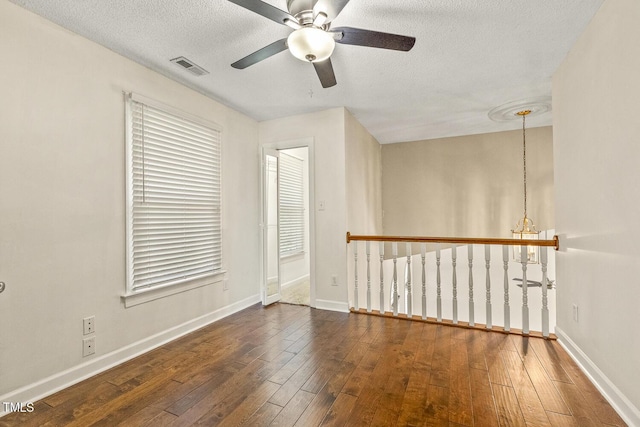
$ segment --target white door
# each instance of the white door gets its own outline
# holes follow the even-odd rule
[[[263,197],[262,210],[263,253],[262,272],[262,299],[263,305],[268,305],[281,300],[279,241],[279,193],[278,189],[279,171],[279,154],[277,150],[263,148],[262,164],[262,193]]]

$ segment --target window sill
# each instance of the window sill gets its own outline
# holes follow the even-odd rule
[[[210,276],[182,283],[175,284],[162,287],[147,289],[125,294],[120,297],[123,302],[126,309],[127,308],[142,304],[158,299],[166,297],[198,288],[222,282],[224,276],[227,271],[222,271]]]

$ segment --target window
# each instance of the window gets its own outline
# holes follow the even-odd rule
[[[213,125],[136,95],[127,96],[127,175],[128,192],[127,215],[128,235],[127,290],[128,294],[184,283],[211,276],[221,271],[222,258],[221,247],[221,132]]]
[[[283,257],[303,253],[304,249],[304,197],[303,174],[303,161],[296,157],[286,154],[280,151],[280,201],[279,205],[280,211],[280,256]]]

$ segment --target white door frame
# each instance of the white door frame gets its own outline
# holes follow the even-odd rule
[[[280,150],[304,147],[308,147],[308,154],[309,174],[308,178],[309,186],[309,234],[310,286],[310,306],[316,308],[316,271],[315,228],[315,170],[314,141],[313,137],[296,139],[262,144],[260,149],[262,158],[264,158],[263,149],[271,149]],[[264,241],[261,246],[262,250],[261,259],[263,268],[266,259],[265,246]],[[261,208],[262,218],[265,218],[264,213],[265,204],[262,198]],[[264,190],[264,184],[261,182],[261,195]],[[265,271],[262,276],[262,284],[266,283],[264,279]],[[265,178],[261,172],[261,181]],[[264,233],[260,235],[264,237]]]

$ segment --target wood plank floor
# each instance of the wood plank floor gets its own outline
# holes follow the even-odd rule
[[[594,426],[626,425],[556,342],[403,320],[316,310],[308,307],[278,304],[266,308],[256,305],[35,403],[35,412],[10,414],[0,419],[0,426],[211,426],[217,425],[284,426]]]

